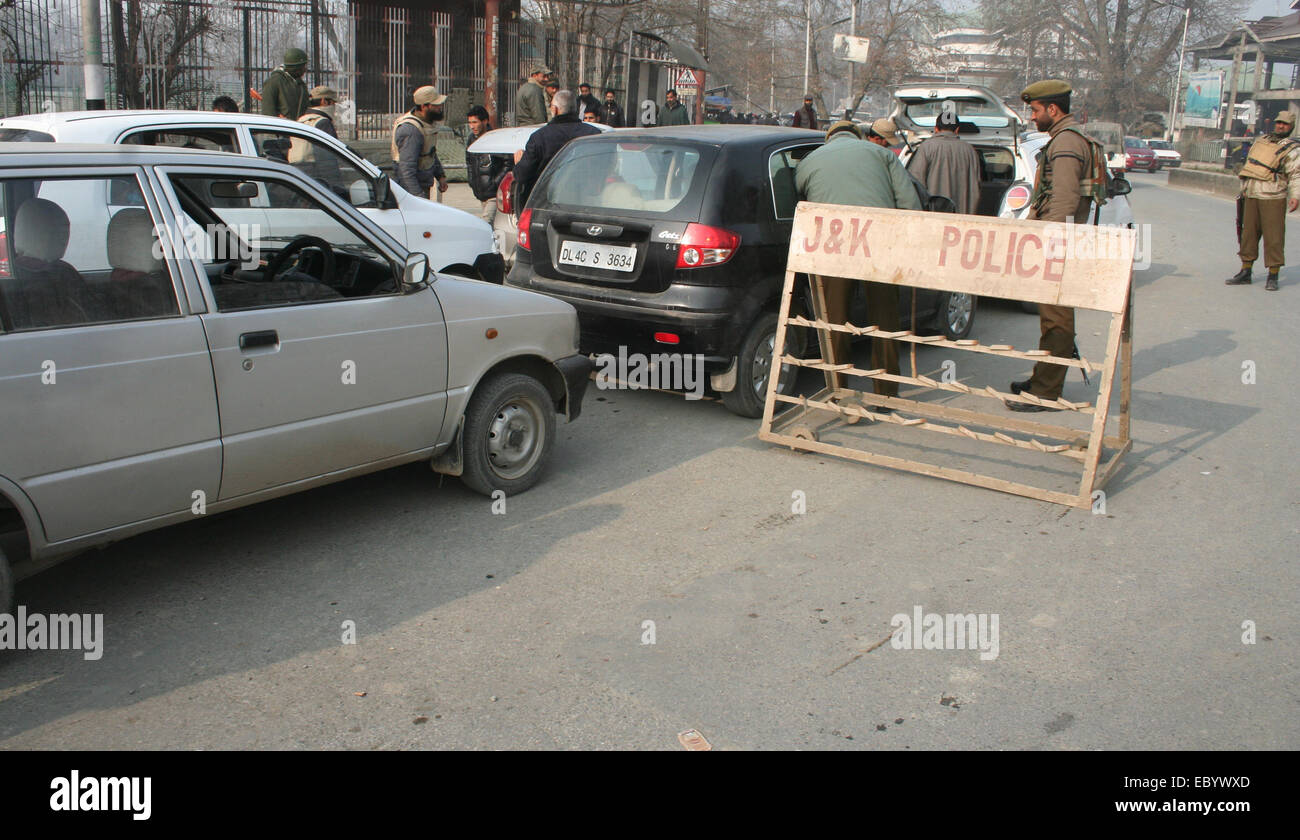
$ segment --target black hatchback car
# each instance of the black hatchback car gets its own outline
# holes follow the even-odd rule
[[[809,130],[746,125],[706,125],[615,131],[572,141],[560,151],[539,179],[519,220],[517,258],[506,284],[551,295],[572,304],[580,315],[582,352],[702,355],[710,384],[731,411],[750,418],[762,415],[774,346],[778,308],[797,197],[794,176],[796,163],[824,142],[823,134]],[[969,334],[974,308],[973,298],[921,289],[918,293],[917,321],[960,339]],[[805,329],[790,329],[787,350],[801,354],[817,342]],[[850,316],[855,323],[870,323],[860,287]],[[790,394],[798,368],[785,365],[778,388]],[[901,295],[904,325],[910,319],[911,295]],[[807,313],[806,292],[801,292],[793,306]]]

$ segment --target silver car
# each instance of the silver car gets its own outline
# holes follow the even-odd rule
[[[39,562],[163,526],[400,464],[422,460],[485,494],[521,492],[536,484],[552,454],[557,414],[577,417],[592,363],[577,353],[578,323],[573,307],[542,295],[429,272],[427,255],[409,251],[339,196],[287,165],[226,153],[121,147],[0,143],[0,430],[0,612],[11,602],[13,577],[3,547]]]

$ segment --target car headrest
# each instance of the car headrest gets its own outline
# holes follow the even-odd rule
[[[154,226],[147,210],[140,208],[127,208],[119,211],[110,220],[107,230],[107,256],[111,268],[148,273],[159,272],[165,270],[157,248]]]
[[[12,242],[16,254],[52,263],[62,260],[69,242],[70,223],[67,215],[59,205],[46,199],[32,198],[21,204],[15,216]]]

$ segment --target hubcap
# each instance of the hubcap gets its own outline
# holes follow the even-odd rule
[[[767,387],[775,345],[775,332],[769,334],[756,347],[754,356],[751,364],[753,385],[755,394],[761,399],[765,399]],[[782,364],[778,386],[778,393],[787,394],[794,376],[794,366],[787,364]]]
[[[541,432],[545,425],[540,408],[531,398],[515,397],[504,402],[498,409],[489,428],[486,443],[489,462],[495,474],[505,479],[514,479],[528,472],[541,456]]]
[[[973,304],[970,294],[961,293],[953,293],[949,295],[946,316],[946,321],[949,331],[954,335],[960,335],[969,327],[972,316]]]

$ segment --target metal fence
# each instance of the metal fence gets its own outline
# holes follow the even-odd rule
[[[427,3],[407,6],[339,0],[100,0],[108,107],[206,109],[217,95],[231,96],[245,108],[257,108],[249,89],[259,90],[288,47],[305,48],[311,57],[306,79],[309,85],[326,84],[342,94],[336,125],[346,138],[387,138],[394,118],[407,108],[411,89],[429,83],[452,97],[449,119],[462,121],[465,109],[485,99],[485,19],[429,9]],[[0,115],[77,109],[84,107],[83,50],[78,0],[16,0],[0,9]],[[565,86],[587,81],[597,88],[625,89],[626,44],[615,39],[549,31],[532,21],[501,20],[498,98],[501,124],[512,124],[522,65],[539,60],[553,66]]]

